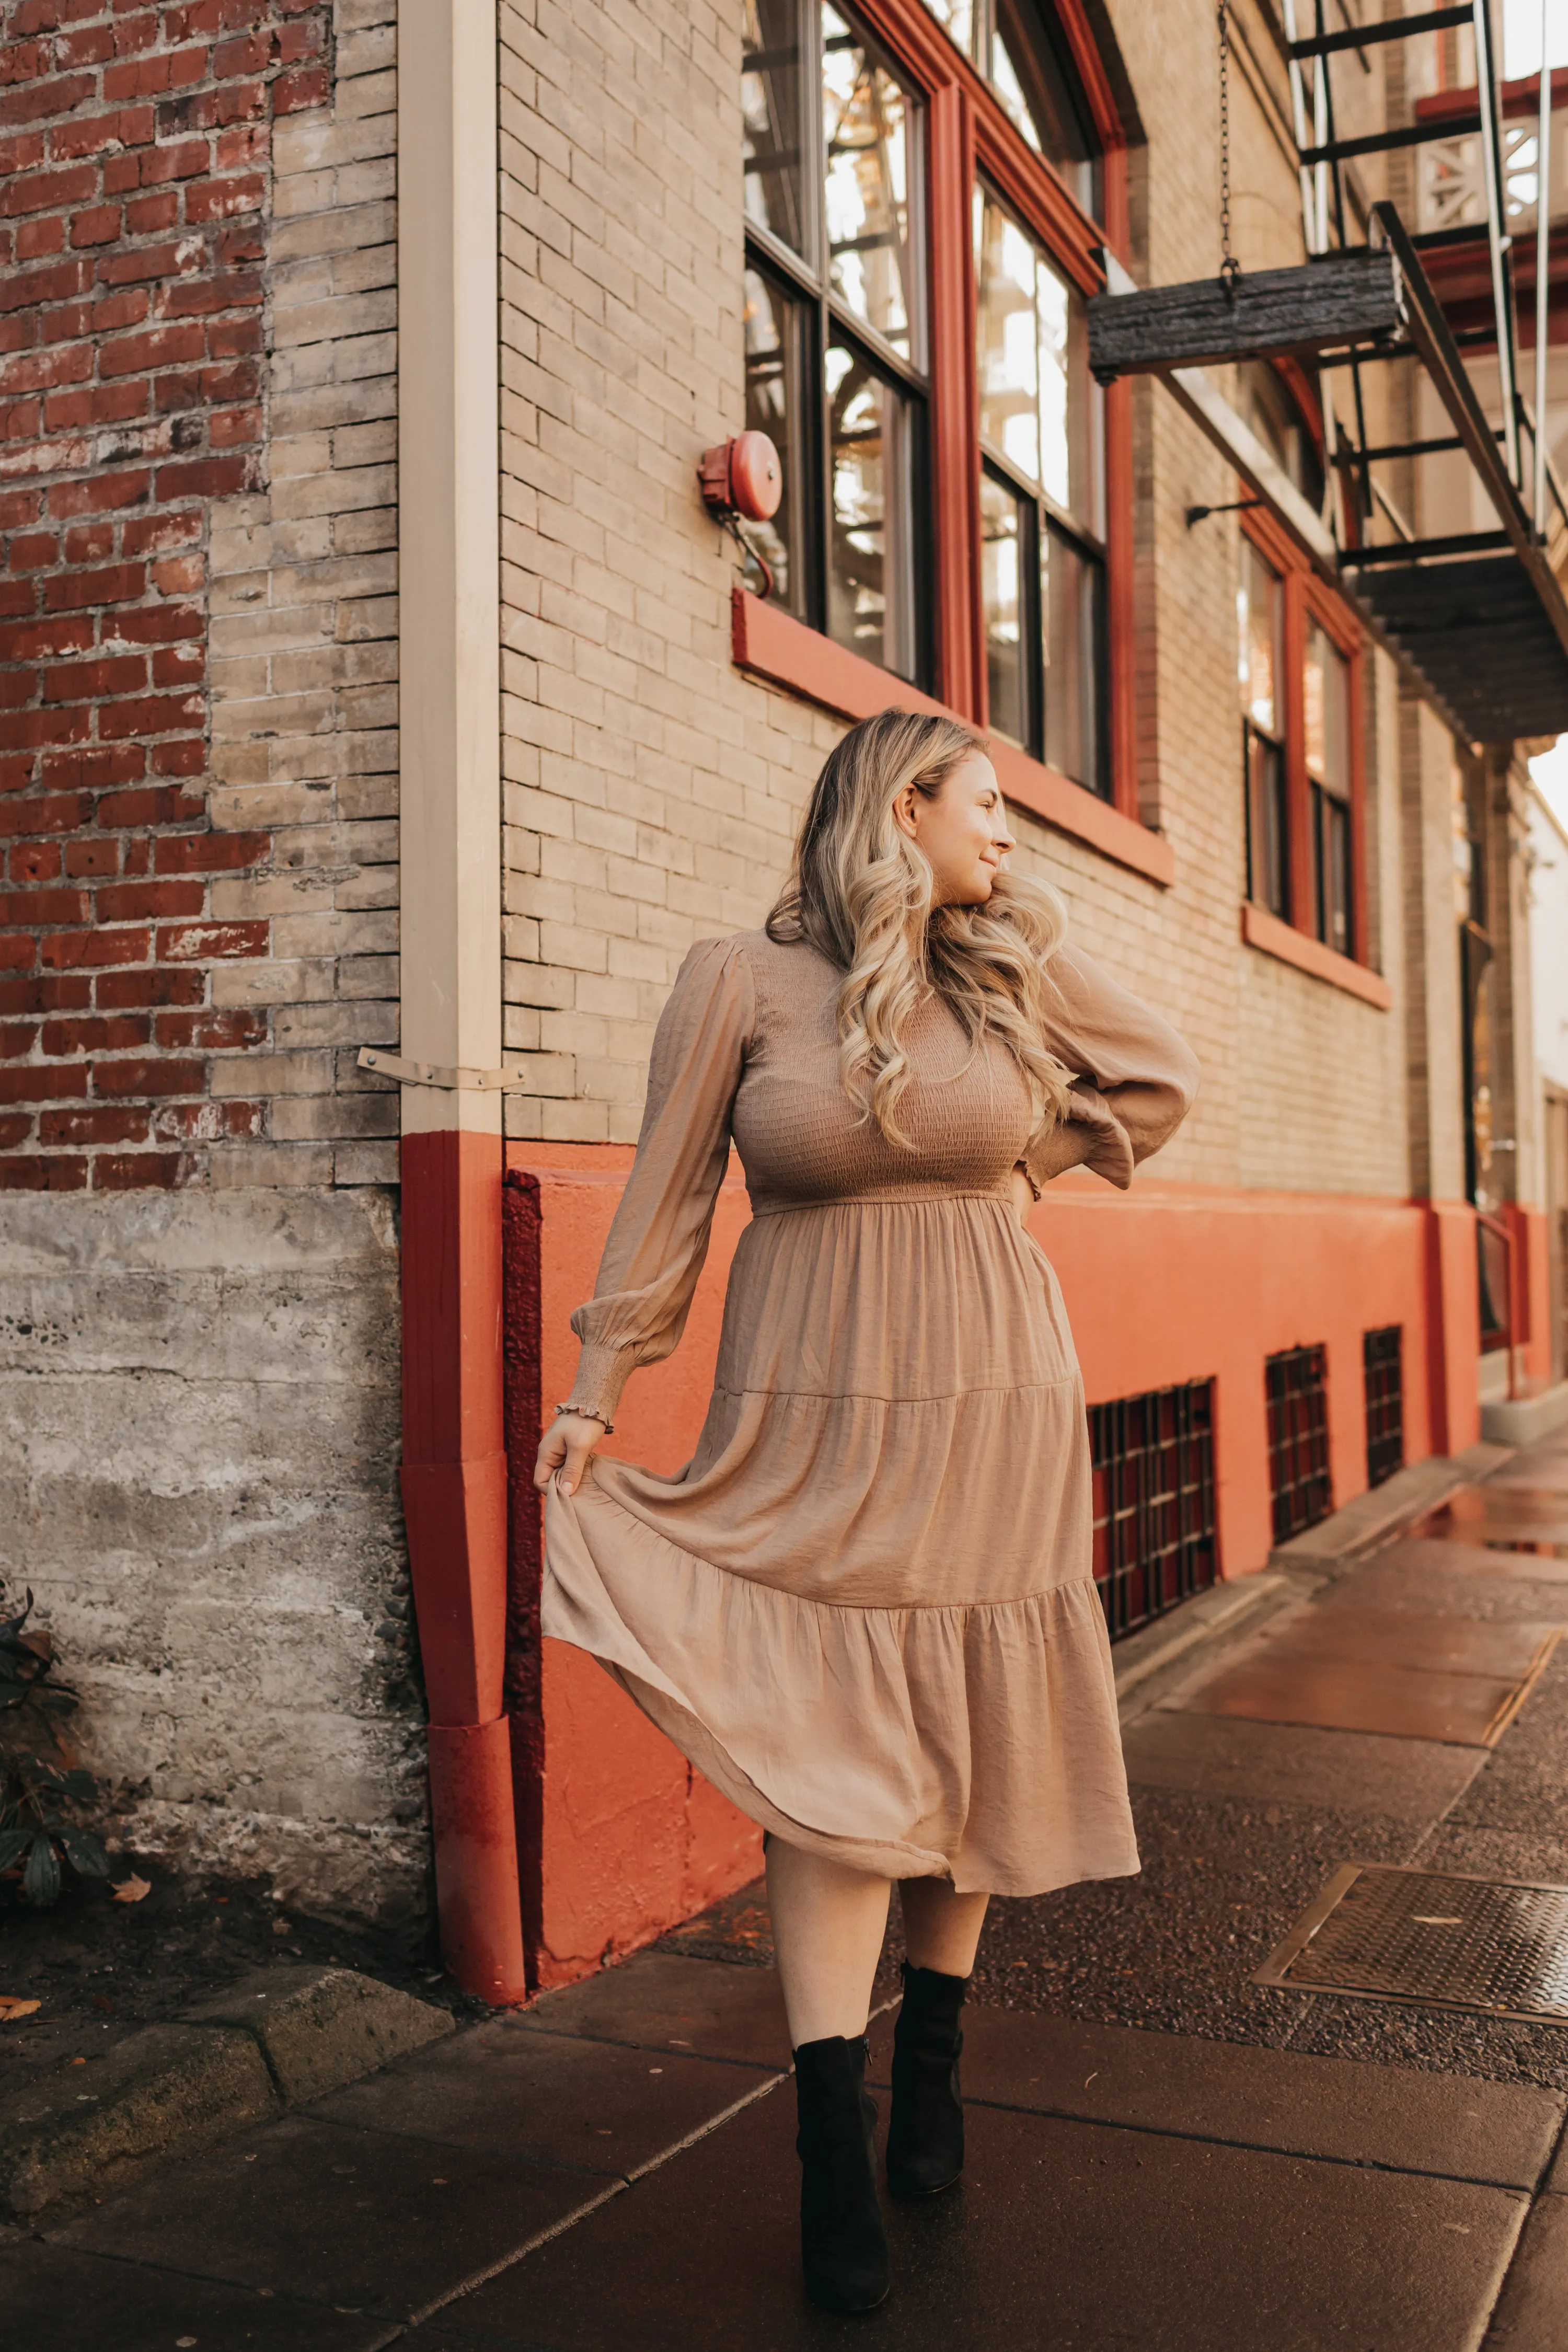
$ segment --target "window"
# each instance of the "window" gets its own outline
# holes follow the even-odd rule
[[[1097,387],[1087,366],[1087,306],[1129,236],[1127,146],[1106,76],[1091,70],[1084,0],[744,0],[742,66],[745,422],[779,449],[784,493],[773,520],[743,528],[747,582],[761,596],[736,601],[733,647],[739,666],[851,718],[885,706],[905,680],[993,732],[1009,797],[1139,872],[1168,883],[1172,853],[1140,818],[1132,660],[1133,482],[1130,387]]]
[[[1273,1533],[1275,1543],[1281,1544],[1321,1521],[1333,1508],[1329,1465],[1325,1348],[1321,1344],[1285,1349],[1266,1359],[1266,1391]]]
[[[785,609],[859,655],[921,686],[930,676],[925,509],[927,397],[921,111],[913,96],[847,13],[809,0],[747,0],[742,82],[748,248],[745,300],[747,424],[770,434],[780,451],[785,491],[774,521],[754,536]]]
[[[1215,1580],[1217,1559],[1212,1381],[1204,1381],[1089,1407],[1093,1496],[1093,1573],[1114,1642]]]
[[[929,9],[988,81],[1000,104],[1029,145],[1052,163],[1087,213],[1098,219],[1102,213],[1103,193],[1097,140],[1072,68],[1053,23],[1034,0],[925,0]]]
[[[1359,885],[1359,733],[1360,628],[1337,598],[1309,573],[1306,560],[1271,520],[1248,512],[1241,532],[1237,590],[1237,653],[1249,900],[1349,961],[1364,960],[1363,895]]]
[[[1321,511],[1324,503],[1325,476],[1316,432],[1304,417],[1301,397],[1291,390],[1278,368],[1265,361],[1246,362],[1240,371],[1243,414],[1251,428],[1271,454],[1278,465],[1315,511]]]
[[[982,599],[991,725],[1053,768],[1103,797],[1109,792],[1105,718],[1105,581],[1102,395],[1089,377],[1084,299],[994,196],[980,188],[974,197],[982,524]]]
[[[1404,1466],[1402,1354],[1402,1327],[1397,1325],[1363,1332],[1363,1373],[1368,1486],[1374,1488]]]
[[[1310,799],[1310,833],[1313,866],[1313,909],[1317,938],[1338,952],[1349,956],[1353,950],[1348,662],[1315,618],[1308,623],[1303,698],[1305,756]]]
[[[1248,892],[1253,900],[1285,919],[1289,916],[1289,820],[1284,694],[1284,583],[1249,540],[1243,538],[1237,597],[1238,663],[1247,803]]]

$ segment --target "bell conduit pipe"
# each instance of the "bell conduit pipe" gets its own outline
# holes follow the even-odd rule
[[[509,1727],[503,1706],[507,1535],[501,1336],[501,1093],[464,1081],[496,1071],[501,1060],[501,973],[499,589],[498,66],[494,9],[465,0],[398,0],[398,138],[401,1008],[402,1086],[403,1496],[427,1703],[430,1802],[440,1938],[446,1963],[464,1990],[498,2005],[522,2000],[526,1989]]]

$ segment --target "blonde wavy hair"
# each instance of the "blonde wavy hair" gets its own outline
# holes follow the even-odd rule
[[[801,831],[790,879],[766,922],[767,934],[776,941],[805,940],[844,971],[837,1001],[840,1074],[847,1094],[891,1142],[908,1148],[898,1107],[914,1074],[904,1043],[910,1020],[933,992],[945,1000],[974,1049],[989,1033],[1006,1045],[1030,1088],[1037,1133],[1067,1112],[1069,1073],[1046,1045],[1046,966],[1066,933],[1066,908],[1050,886],[1026,876],[999,872],[987,902],[967,906],[936,904],[934,873],[925,855],[894,821],[894,803],[907,785],[934,802],[963,761],[987,749],[984,738],[955,719],[891,709],[857,724],[834,749],[818,777]]]

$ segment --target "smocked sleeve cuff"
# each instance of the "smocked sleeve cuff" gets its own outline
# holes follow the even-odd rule
[[[636,1344],[618,1347],[605,1339],[584,1338],[577,1367],[567,1403],[570,1409],[589,1412],[613,1420],[627,1382],[639,1360]]]

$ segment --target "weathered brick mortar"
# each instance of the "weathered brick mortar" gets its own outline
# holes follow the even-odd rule
[[[341,1046],[391,1038],[395,877],[393,818],[394,563],[390,29],[384,9],[300,0],[216,0],[142,10],[34,3],[7,12],[1,122],[0,220],[14,273],[1,331],[0,390],[9,391],[0,492],[0,778],[9,887],[0,900],[0,1184],[63,1190],[232,1181],[357,1181],[385,1175],[395,1102],[364,1087]]]

